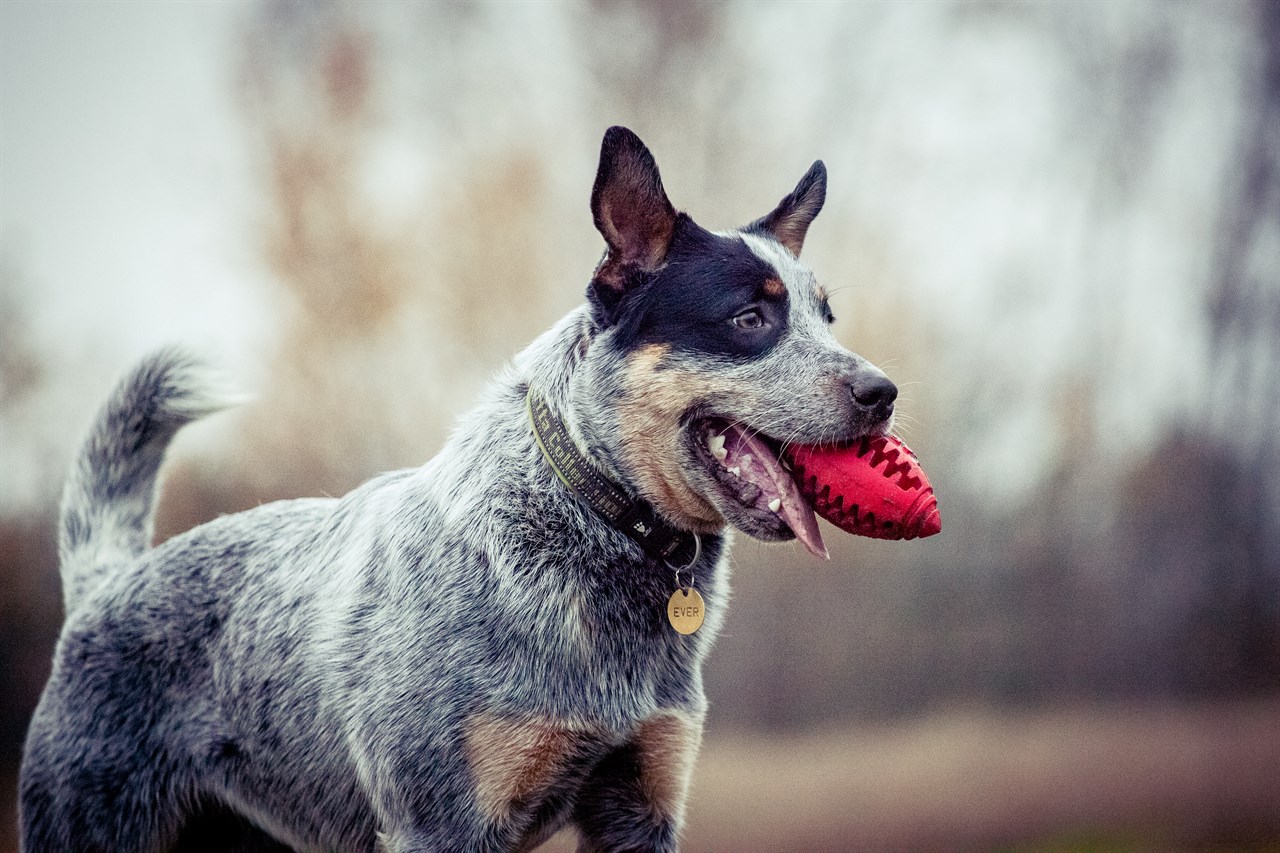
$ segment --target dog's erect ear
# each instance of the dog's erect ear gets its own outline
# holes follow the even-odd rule
[[[612,309],[627,291],[647,273],[657,269],[665,259],[678,215],[665,194],[657,166],[651,153],[633,132],[623,127],[616,126],[608,129],[603,140],[598,170],[591,197],[591,207],[595,224],[607,243],[607,255],[594,273],[592,288],[605,307]]]
[[[820,211],[825,201],[826,183],[826,171],[823,161],[815,161],[790,194],[784,197],[773,211],[750,225],[743,230],[767,234],[774,237],[794,255],[799,256],[809,225]]]

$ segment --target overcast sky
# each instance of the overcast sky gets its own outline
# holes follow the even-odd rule
[[[219,2],[5,3],[0,35],[0,237],[6,257],[24,280],[28,310],[40,344],[75,352],[106,347],[134,353],[163,340],[229,338],[233,349],[256,313],[243,311],[248,279],[261,274],[255,260],[246,256],[250,223],[232,217],[247,206],[249,180],[243,140],[232,103],[235,39],[246,6]]]
[[[0,5],[0,243],[11,293],[5,308],[19,310],[31,344],[47,364],[51,387],[6,416],[0,501],[7,505],[49,493],[48,475],[76,443],[88,417],[122,367],[147,349],[163,343],[185,342],[240,363],[265,321],[253,287],[263,274],[245,220],[250,184],[244,142],[233,104],[233,56],[246,5],[227,2],[6,3]]]

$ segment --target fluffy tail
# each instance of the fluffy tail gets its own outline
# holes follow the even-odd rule
[[[216,375],[190,354],[174,348],[157,351],[142,361],[122,380],[96,418],[89,434],[74,463],[62,496],[59,536],[59,547],[64,600],[67,613],[119,563],[137,556],[147,548],[152,537],[156,483],[168,443],[182,426],[238,401],[218,384]]]

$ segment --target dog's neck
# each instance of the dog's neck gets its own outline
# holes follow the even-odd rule
[[[560,480],[612,526],[633,540],[652,557],[678,570],[693,566],[701,552],[701,541],[698,535],[679,530],[663,521],[653,507],[641,498],[633,497],[603,474],[578,447],[564,424],[537,390],[530,387],[526,400],[529,422],[539,449]]]

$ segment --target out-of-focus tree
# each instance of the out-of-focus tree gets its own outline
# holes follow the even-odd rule
[[[1229,185],[1224,192],[1218,244],[1211,276],[1208,310],[1213,346],[1208,367],[1209,381],[1202,414],[1218,436],[1227,440],[1261,471],[1280,471],[1280,380],[1280,219],[1280,60],[1280,5],[1260,0],[1253,7],[1258,35],[1254,73],[1248,78],[1245,99],[1249,107],[1244,117]],[[1280,510],[1280,476],[1263,477],[1264,490],[1272,510]]]
[[[44,487],[33,501],[31,496],[4,494],[0,519],[0,674],[0,774],[9,775],[17,766],[28,720],[47,674],[49,654],[61,613],[54,532],[51,514],[32,510],[51,504],[57,494],[52,487]],[[18,264],[8,256],[0,260],[0,453],[9,454],[17,451],[8,441],[18,415],[23,414],[45,380],[46,370],[40,354],[27,333],[27,312],[20,296],[19,277],[23,274]],[[31,458],[26,464],[42,468],[48,460]],[[6,460],[5,469],[12,477],[15,471],[14,460]],[[0,489],[15,489],[14,483],[0,481]]]

